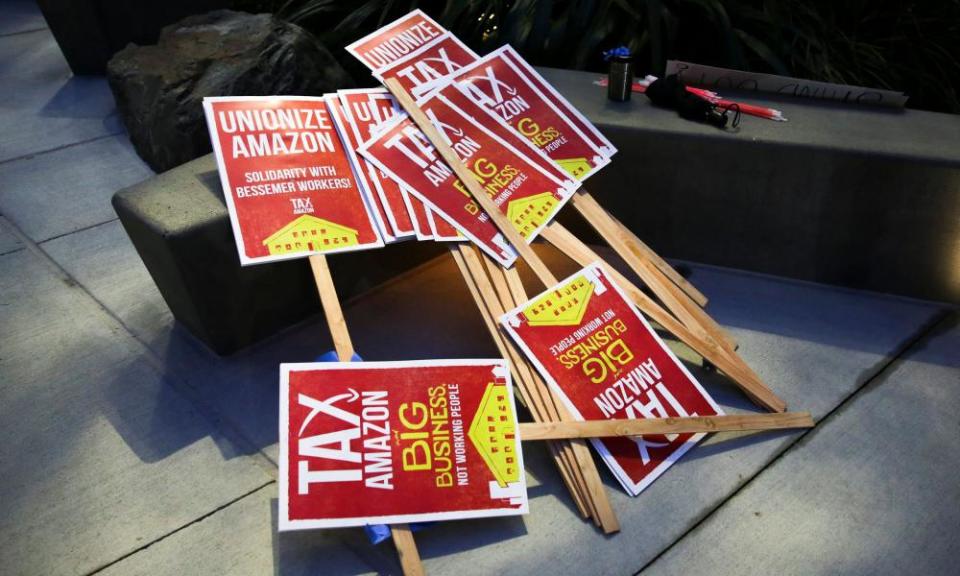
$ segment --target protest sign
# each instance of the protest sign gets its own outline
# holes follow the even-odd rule
[[[388,218],[379,198],[368,177],[371,168],[366,160],[357,155],[356,150],[359,146],[354,132],[345,115],[342,103],[336,94],[331,94],[324,97],[328,106],[329,112],[350,161],[359,186],[366,202],[369,207],[381,236],[387,244],[398,240],[388,222]]]
[[[411,194],[407,188],[401,187],[404,202],[408,212],[408,216],[411,221],[418,241],[426,241],[434,239],[433,233],[430,227],[430,219],[428,209],[420,199]]]
[[[296,258],[310,255],[358,250],[383,246],[369,207],[364,200],[343,145],[330,118],[327,106],[322,97],[275,97],[205,97],[204,108],[240,259],[242,265]]]
[[[718,415],[723,412],[667,347],[598,264],[591,265],[501,317],[501,323],[576,419],[583,420],[654,418]],[[593,439],[593,444],[626,490],[636,496],[701,438],[703,434],[678,434],[674,435]]]
[[[609,158],[556,106],[556,96],[549,96],[540,90],[506,54],[512,53],[512,48],[507,45],[464,67],[452,77],[476,103],[492,111],[502,121],[508,124],[571,174],[579,180],[584,180],[609,163]]]
[[[376,70],[386,67],[423,47],[447,31],[420,10],[414,10],[405,16],[379,29],[347,46],[346,50],[370,69]]]
[[[565,114],[566,118],[572,122],[605,157],[611,158],[617,151],[613,144],[575,107],[548,82],[525,60],[512,48],[504,49],[503,57],[515,65],[516,69],[525,75],[526,79],[544,94]]]
[[[529,243],[570,196],[576,184],[571,179],[561,180],[556,174],[542,168],[540,162],[531,159],[515,146],[529,147],[523,139],[508,133],[508,137],[514,140],[513,144],[497,135],[477,121],[476,117],[486,113],[475,104],[467,101],[474,109],[472,114],[459,108],[439,93],[421,101],[421,107],[483,187],[485,192],[508,218],[517,231]],[[508,266],[515,256],[500,234],[422,133],[409,119],[403,119],[366,144],[361,153],[437,211],[459,226],[462,232],[503,265]]]
[[[400,113],[395,101],[391,95],[382,89],[353,89],[337,91],[343,107],[344,115],[357,143],[355,150],[364,142],[370,139],[380,126]],[[360,161],[373,188],[393,235],[399,238],[413,236],[415,231],[403,194],[398,185],[361,156]]]
[[[476,61],[479,57],[455,36],[449,33],[445,33],[416,51],[386,67],[374,71],[374,76],[382,81],[388,78],[397,78],[403,87],[418,98],[428,93],[448,76],[461,68],[466,64]]]
[[[431,232],[435,240],[443,242],[454,241],[462,241],[466,239],[453,224],[446,220],[444,216],[432,210],[427,210],[427,215]]]
[[[528,511],[525,477],[509,372],[504,360],[433,360],[402,362],[281,364],[280,392],[280,471],[279,530],[357,526],[368,524],[457,519],[524,514]]]

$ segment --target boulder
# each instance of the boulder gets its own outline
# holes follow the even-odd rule
[[[163,28],[156,45],[144,46],[128,45],[109,60],[107,74],[120,114],[138,154],[158,173],[203,155],[211,150],[201,101],[207,96],[250,95],[317,95],[353,85],[353,81],[329,51],[311,34],[300,27],[267,14],[250,14],[220,9],[203,15],[192,16]]]

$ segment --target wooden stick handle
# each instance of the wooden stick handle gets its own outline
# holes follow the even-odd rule
[[[391,534],[400,560],[401,566],[404,576],[424,576],[425,572],[411,531],[408,524],[391,525]]]
[[[787,412],[766,414],[663,418],[653,419],[623,419],[567,422],[537,422],[520,424],[519,435],[522,441],[633,436],[649,434],[706,433],[710,432],[770,430],[801,428],[810,428],[814,426],[814,421],[808,412]]]
[[[354,349],[325,254],[310,255],[309,260],[328,326],[338,358],[342,362],[350,362],[354,353]],[[422,576],[424,572],[415,542],[407,524],[391,525],[391,532],[404,575],[409,576]]]
[[[408,92],[402,86],[396,78],[386,79],[384,84],[405,110],[467,189],[473,198],[490,217],[493,223],[515,249],[519,255],[531,268],[546,287],[552,287],[557,283],[557,279],[545,264],[527,243],[506,216],[482,188],[476,178],[461,161],[451,146],[446,141]]]

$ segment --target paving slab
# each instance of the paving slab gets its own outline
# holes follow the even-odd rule
[[[956,574],[956,553],[960,540],[960,482],[956,479],[960,463],[960,424],[960,315],[955,313],[870,384],[648,568],[643,575],[696,574],[812,574]]]
[[[152,176],[153,172],[139,159],[125,135],[108,137],[77,145],[0,164],[0,211],[20,228],[28,237],[38,242],[117,218],[109,199],[117,190]]]
[[[0,134],[0,162],[107,135],[124,132],[115,108],[115,102],[104,77],[74,77],[49,29],[39,31],[0,36],[0,124],[4,129]]]
[[[20,241],[17,236],[12,233],[9,223],[4,216],[0,216],[0,255],[15,251],[23,248],[23,245]]]
[[[37,30],[48,27],[43,17],[35,0],[3,0],[0,4],[0,36]]]
[[[82,291],[29,248],[0,256],[0,405],[0,479],[1,552],[5,574],[87,574],[272,481],[264,468],[239,453],[144,357],[144,349]]]
[[[193,574],[242,576],[247,575],[281,574],[288,576],[324,574],[350,576],[390,571],[393,561],[388,557],[392,550],[388,543],[382,550],[368,550],[361,529],[299,532],[280,534],[275,531],[276,505],[276,488],[271,485],[161,541],[140,552],[113,565],[97,575],[104,576],[149,575],[153,576]],[[366,558],[362,559],[354,550],[359,550]]]

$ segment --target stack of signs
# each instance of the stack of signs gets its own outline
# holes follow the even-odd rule
[[[344,146],[338,136],[323,97],[217,97],[204,99],[204,107],[241,263],[245,265],[302,257],[310,254],[331,253],[381,247],[383,242],[367,199],[361,189]]]
[[[524,138],[500,123],[485,109],[466,96],[458,85],[448,83],[435,89],[418,103],[459,157],[525,240],[529,243],[560,209],[576,189],[576,183]],[[420,130],[408,117],[398,117],[361,148],[361,154],[406,188],[433,210],[454,222],[463,234],[503,266],[511,266],[517,254]]]
[[[281,364],[279,530],[323,528],[526,514],[528,507],[523,460],[508,368],[503,360],[440,360],[412,362]]]
[[[593,264],[503,316],[501,323],[573,415],[582,420],[654,418],[719,415],[723,412],[667,347],[598,264]],[[701,438],[704,434],[674,434],[676,435],[593,439],[594,445],[619,481],[630,494],[637,495]]]

